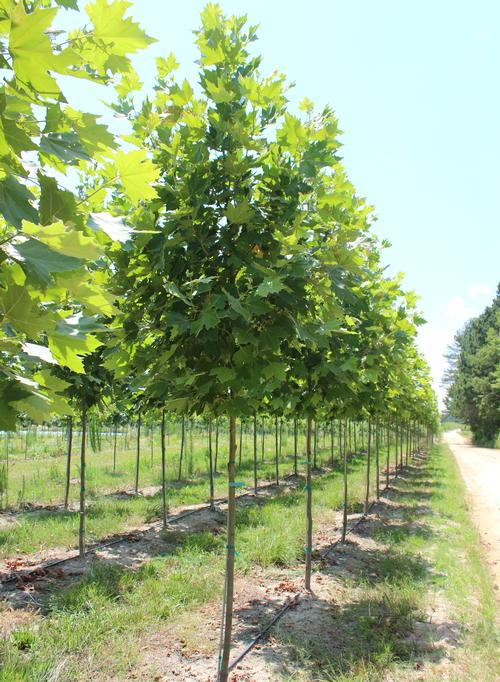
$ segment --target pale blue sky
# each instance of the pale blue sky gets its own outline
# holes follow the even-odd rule
[[[306,95],[319,106],[330,104],[338,115],[344,135],[343,161],[356,187],[376,208],[379,219],[375,231],[393,244],[386,257],[392,271],[405,271],[405,284],[421,296],[421,309],[429,324],[420,334],[420,344],[430,363],[438,386],[443,367],[442,353],[455,332],[471,314],[477,314],[491,299],[500,276],[500,217],[496,206],[500,188],[500,81],[500,2],[496,0],[343,0],[251,0],[224,0],[220,5],[227,13],[247,13],[250,22],[261,24],[255,50],[264,56],[263,71],[282,70],[296,86],[290,98],[297,102]],[[146,86],[152,82],[155,57],[173,51],[181,66],[181,74],[195,80],[197,55],[191,31],[199,25],[199,13],[206,3],[200,0],[135,0],[130,12],[158,42],[136,58],[134,64]],[[80,109],[98,110],[97,96],[106,99],[105,90],[80,90]]]

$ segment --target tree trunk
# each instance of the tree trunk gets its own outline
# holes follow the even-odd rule
[[[178,481],[181,481],[182,473],[182,468],[184,448],[185,436],[185,418],[183,415],[182,419],[181,428],[181,440],[180,457],[179,462]]]
[[[117,443],[117,425],[115,425],[114,432],[113,454],[113,473],[116,473],[116,463]]]
[[[139,494],[138,493],[139,483],[139,475],[140,453],[140,446],[141,424],[141,413],[139,412],[138,416],[137,429],[136,452],[136,459],[135,482],[135,495]]]
[[[305,589],[311,591],[312,553],[312,529],[313,525],[312,514],[312,487],[311,464],[311,442],[312,418],[308,415],[307,420],[306,447],[306,536],[305,559],[306,564],[305,569]]]
[[[315,420],[314,424],[313,437],[313,465],[314,469],[317,469],[317,423]]]
[[[215,431],[215,447],[214,468],[214,474],[217,474],[218,453],[219,445],[219,419],[217,416],[216,420]]]
[[[167,524],[167,515],[168,511],[167,507],[166,484],[166,456],[165,433],[166,429],[165,418],[165,409],[162,410],[161,431],[161,462],[162,484],[162,519],[163,527],[166,528]]]
[[[407,467],[408,465],[409,451],[409,442],[410,426],[410,422],[406,422],[406,437],[405,458],[405,463]]]
[[[386,470],[386,488],[389,489],[390,483],[390,423],[388,420],[387,427],[387,447]]]
[[[400,444],[400,465],[401,473],[403,470],[403,466],[404,468],[403,461],[403,455],[404,435],[404,422],[401,423]]]
[[[379,436],[379,420],[378,415],[376,419],[375,430],[375,439],[376,461],[376,499],[379,500],[380,496],[380,454],[379,449],[380,451]]]
[[[241,467],[242,459],[242,445],[243,425],[243,421],[244,420],[240,419],[240,423],[239,444],[238,466]]]
[[[399,476],[398,475],[399,466],[398,455],[398,440],[399,426],[397,421],[396,419],[395,426],[395,477]]]
[[[86,407],[82,407],[81,426],[82,430],[81,439],[80,462],[80,494],[79,517],[79,556],[82,560],[85,556],[85,475],[85,469],[86,463],[85,459],[86,453],[86,440],[87,418],[87,411]]]
[[[331,453],[330,460],[331,466],[333,469],[334,465],[334,424],[333,420],[330,420],[330,445]]]
[[[297,464],[298,454],[298,427],[297,418],[295,418],[294,421],[294,475],[297,476],[298,474]]]
[[[254,412],[253,425],[253,457],[254,479],[254,494],[257,495],[258,493],[258,487],[257,464],[257,416]]]
[[[279,462],[278,457],[279,451],[278,420],[278,416],[275,419],[275,471],[276,485],[279,486]]]
[[[67,511],[68,507],[70,486],[71,472],[72,442],[73,444],[73,420],[72,416],[68,416],[68,421],[67,449],[66,475],[65,490],[64,505],[64,509]]]
[[[370,480],[371,458],[371,416],[369,416],[368,419],[367,447],[367,458],[366,481],[365,503],[364,506],[364,513],[368,515],[369,508],[370,486]]]
[[[263,416],[262,421],[262,432],[261,453],[261,460],[263,464],[265,460],[265,419]]]
[[[221,642],[220,665],[218,678],[219,682],[227,682],[229,674],[229,659],[231,646],[233,608],[234,580],[235,540],[236,505],[235,488],[236,440],[236,419],[232,415],[229,420],[229,450],[228,473],[228,499],[227,522],[227,541],[226,564],[225,581],[222,616],[223,622],[223,628]]]
[[[208,431],[208,438],[209,460],[209,465],[210,487],[210,509],[214,509],[214,486],[213,465],[212,442],[212,420],[213,419],[209,418]]]
[[[347,515],[348,503],[347,499],[348,493],[348,482],[347,478],[348,474],[347,453],[347,424],[344,422],[343,441],[343,509],[343,517],[342,538],[342,542],[345,542],[347,531]]]

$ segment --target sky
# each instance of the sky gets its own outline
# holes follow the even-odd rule
[[[458,329],[491,302],[500,278],[500,215],[497,206],[500,189],[500,2],[493,0],[421,0],[413,2],[398,0],[255,0],[221,0],[220,5],[226,13],[247,14],[250,24],[260,24],[255,51],[263,55],[262,72],[282,71],[296,84],[289,97],[293,105],[307,96],[319,107],[328,104],[334,108],[344,132],[342,154],[346,169],[359,194],[375,206],[378,219],[374,231],[393,245],[384,258],[390,273],[405,272],[405,286],[420,295],[419,307],[427,323],[419,333],[418,343],[430,365],[436,391],[442,401],[443,393],[440,383],[445,366],[443,354]],[[154,81],[154,58],[172,51],[181,65],[180,75],[196,82],[198,56],[191,31],[199,26],[199,14],[206,3],[198,0],[134,0],[129,12],[157,42],[133,60],[146,92]],[[78,83],[74,96],[82,110],[107,112],[100,101],[109,95],[100,87]],[[68,13],[63,25],[73,25],[74,13]]]

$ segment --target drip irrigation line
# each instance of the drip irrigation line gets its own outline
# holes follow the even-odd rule
[[[22,578],[31,576],[39,571],[45,571],[73,560],[79,558],[79,554],[75,553],[67,557],[46,562],[33,568],[12,573],[6,577],[0,580],[0,586],[8,584]],[[127,541],[132,532],[130,534],[88,547],[86,550],[87,555]],[[208,509],[213,509],[212,504],[208,504],[189,510],[169,519],[169,523],[176,523],[185,518]],[[144,534],[158,526],[162,525],[161,521],[150,524],[146,529],[134,532],[139,535]],[[247,497],[256,496],[253,490],[248,492],[237,495],[237,499]],[[274,487],[277,487],[275,482],[261,485],[258,489],[263,490]],[[357,527],[366,515],[364,513],[348,531],[347,534]],[[227,496],[213,499],[213,503],[221,504],[227,502]],[[324,556],[326,556],[341,542],[338,539],[327,552]],[[369,512],[375,502],[373,501],[369,508]],[[386,486],[381,490],[385,491],[388,487]],[[289,477],[295,476],[292,473]],[[25,513],[35,513],[30,511]],[[324,475],[328,475],[329,471]]]
[[[39,571],[44,571],[79,558],[79,553],[75,552],[69,556],[63,558],[45,562],[33,568],[15,572],[7,576],[0,580],[0,586],[7,584],[22,578],[31,576]],[[121,543],[127,542],[130,536],[134,534],[140,535],[145,534],[156,527],[164,525],[161,520],[148,525],[146,529],[136,531],[105,542],[89,546],[86,550],[86,555],[95,553],[96,552]],[[172,524],[176,523],[185,518],[200,512],[213,509],[212,504],[208,503],[199,507],[181,513],[173,517],[169,518],[168,522]],[[248,497],[256,497],[254,490],[236,495],[237,499]],[[273,482],[259,486],[258,489],[260,491],[275,487],[277,485]],[[213,503],[222,504],[227,502],[227,496],[213,499]]]
[[[303,592],[300,591],[287,600],[287,601],[279,610],[269,622],[247,646],[233,661],[228,667],[228,671],[231,672],[256,645],[268,632],[273,626],[284,614],[290,607],[297,605]]]
[[[231,672],[269,631],[290,607],[297,605],[303,593],[301,590],[286,601],[272,618],[257,635],[233,661],[228,667],[228,671]],[[370,504],[367,511],[363,513],[347,531],[346,535],[350,533],[362,523],[367,517],[373,508],[380,500],[376,498]],[[333,543],[326,552],[322,554],[321,558],[325,559],[342,541],[341,537]],[[390,487],[390,485],[385,485],[380,492],[386,492]],[[416,455],[421,454],[417,451]]]

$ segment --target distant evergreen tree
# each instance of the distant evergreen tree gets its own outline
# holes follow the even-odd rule
[[[494,301],[477,317],[469,321],[461,331],[456,334],[453,344],[449,347],[447,355],[448,367],[444,377],[444,384],[447,388],[446,406],[450,414],[466,422],[471,428],[475,441],[482,444],[493,444],[500,429],[500,283]]]

